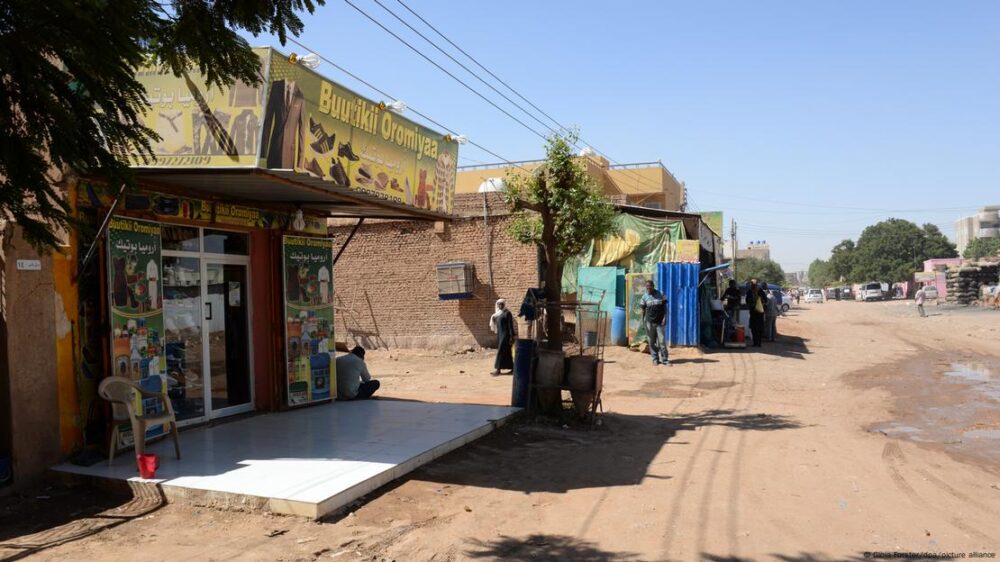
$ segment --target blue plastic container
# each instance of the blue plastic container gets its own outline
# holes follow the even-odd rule
[[[516,343],[516,349],[514,365],[512,385],[511,406],[514,407],[527,408],[530,391],[530,377],[532,365],[532,361],[535,355],[536,341],[529,339],[518,339]]]
[[[625,307],[621,306],[616,306],[612,313],[611,320],[611,341],[612,345],[621,346],[628,346],[627,327],[627,323]]]

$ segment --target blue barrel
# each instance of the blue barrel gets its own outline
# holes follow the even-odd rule
[[[511,407],[527,408],[530,391],[530,379],[532,364],[535,355],[536,341],[529,339],[518,339],[516,343],[516,350],[512,384]]]
[[[624,307],[615,307],[611,320],[611,341],[612,345],[621,346],[628,346],[626,313]]]

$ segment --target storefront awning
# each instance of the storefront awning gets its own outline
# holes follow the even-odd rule
[[[134,169],[139,185],[148,189],[181,195],[219,200],[235,204],[293,211],[298,209],[329,218],[360,218],[441,221],[450,219],[449,215],[416,207],[351,189],[295,171],[254,168],[138,168]]]

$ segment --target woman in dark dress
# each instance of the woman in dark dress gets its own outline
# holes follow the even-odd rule
[[[498,376],[501,370],[508,370],[513,371],[513,364],[512,347],[514,342],[515,332],[514,319],[512,314],[506,307],[505,299],[498,299],[496,303],[496,311],[490,319],[490,329],[497,334],[497,349],[494,368],[490,375]]]

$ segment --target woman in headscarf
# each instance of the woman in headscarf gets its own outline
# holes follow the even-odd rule
[[[494,368],[490,375],[498,376],[501,370],[508,370],[513,371],[513,362],[512,349],[515,332],[514,317],[507,308],[505,299],[497,299],[496,304],[496,312],[490,317],[490,328],[497,336],[497,349]]]

